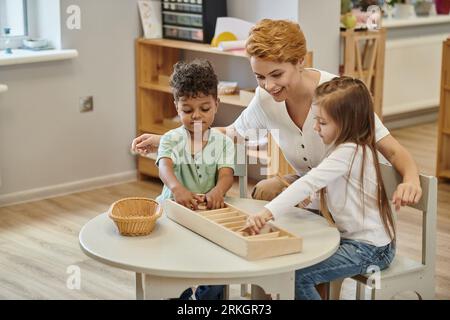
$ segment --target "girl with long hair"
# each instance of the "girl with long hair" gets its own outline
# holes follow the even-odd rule
[[[392,261],[395,254],[395,231],[392,210],[384,189],[376,147],[374,114],[372,97],[362,81],[348,77],[339,77],[319,85],[315,91],[315,124],[314,128],[327,148],[326,155],[319,165],[297,180],[273,200],[266,205],[264,210],[255,216],[250,218],[247,223],[252,234],[257,234],[267,221],[291,211],[293,207],[306,199],[320,195],[321,211],[330,214],[330,221],[337,227],[341,234],[341,242],[337,251],[329,258],[315,265],[296,271],[296,299],[321,299],[315,285],[337,279],[366,273],[369,267],[387,268]]]

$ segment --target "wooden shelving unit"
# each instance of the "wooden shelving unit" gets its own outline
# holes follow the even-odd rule
[[[350,76],[357,78],[363,81],[369,89],[372,94],[374,101],[374,109],[378,116],[382,119],[382,107],[384,71],[386,32],[384,27],[379,30],[369,31],[361,31],[347,30],[341,32],[341,38],[343,41],[344,51],[343,55],[344,61],[342,72],[343,75]]]
[[[239,58],[248,59],[244,51],[221,51],[206,44],[195,43],[191,42],[165,39],[137,39],[135,43],[136,57],[136,106],[137,136],[146,133],[163,134],[173,128],[173,123],[166,121],[173,118],[177,115],[173,102],[171,91],[168,80],[173,70],[173,65],[180,60],[182,50],[207,53],[217,55],[224,55]],[[139,179],[145,176],[158,177],[158,171],[154,160],[144,157],[138,157],[137,164]],[[223,104],[238,106],[245,108],[248,100],[243,100],[238,95],[224,95],[219,97]],[[312,54],[308,53],[305,64],[308,66],[312,66]]]
[[[441,83],[440,108],[439,114],[437,159],[436,176],[440,178],[450,179],[450,38],[443,42],[442,64]]]

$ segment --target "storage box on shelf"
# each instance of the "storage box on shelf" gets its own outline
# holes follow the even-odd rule
[[[438,135],[437,165],[436,176],[440,178],[450,179],[450,38],[443,42],[442,64],[441,83],[440,108],[439,114]]]
[[[218,17],[223,17],[227,16],[227,11],[226,0],[163,0],[162,5],[163,31],[164,38],[175,39],[179,39],[196,42],[210,43],[214,35],[216,22]]]
[[[201,52],[212,54],[225,55],[240,58],[247,58],[244,52],[233,52],[221,51],[204,44],[183,41],[166,39],[137,39],[136,42],[136,104],[137,136],[146,133],[163,134],[176,126],[174,119],[177,115],[168,81],[173,69],[173,65],[180,60],[182,50]],[[155,160],[145,157],[138,157],[137,163],[139,179],[145,176],[158,177],[158,170],[155,164]],[[245,108],[248,104],[250,96],[241,97],[238,93],[233,95],[223,95],[219,97],[222,104],[238,106]],[[312,66],[312,54],[308,53],[305,63],[306,66]],[[281,164],[280,168],[285,168]]]

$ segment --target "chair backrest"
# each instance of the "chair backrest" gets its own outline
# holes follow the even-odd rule
[[[240,198],[247,198],[248,181],[247,178],[248,173],[247,168],[247,139],[242,137],[237,137],[235,143],[235,167],[234,176],[239,177],[239,182]]]
[[[436,251],[436,231],[437,209],[437,181],[436,177],[420,175],[420,182],[422,190],[422,197],[418,204],[409,206],[416,209],[422,211],[422,264],[427,265],[434,268]],[[392,196],[398,185],[398,184],[402,183],[402,178],[396,170],[390,165],[380,163],[381,172],[388,199],[392,199]],[[396,211],[393,209],[394,215]]]

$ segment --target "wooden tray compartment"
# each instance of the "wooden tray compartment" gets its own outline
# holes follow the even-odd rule
[[[302,248],[302,238],[292,234],[276,226],[269,222],[260,234],[252,236],[238,231],[244,227],[248,214],[241,210],[227,203],[226,208],[214,210],[205,210],[193,211],[179,204],[172,200],[166,200],[164,204],[164,210],[169,218],[196,233],[228,250],[248,260],[254,260],[301,252]]]

